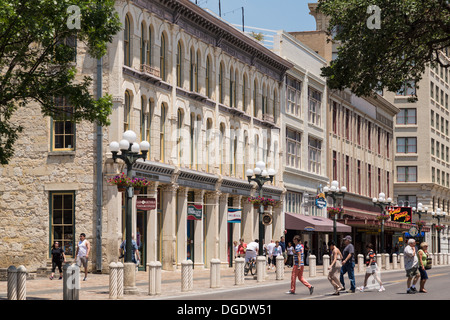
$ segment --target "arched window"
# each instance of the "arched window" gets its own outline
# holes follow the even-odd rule
[[[198,50],[196,54],[196,60],[194,73],[195,83],[195,91],[198,92],[200,91],[199,82],[199,71],[201,59],[200,56],[200,51]]]
[[[140,140],[142,141],[146,139],[146,128],[145,124],[146,120],[145,111],[145,100],[146,100],[144,96],[141,96],[141,103],[140,122]]]
[[[206,91],[206,95],[209,97],[207,98],[211,98],[212,93],[211,86],[211,60],[209,56],[208,55],[206,62],[206,74],[205,79]]]
[[[124,114],[123,113],[124,118],[123,122],[124,128],[124,132],[130,129],[130,120],[131,102],[131,96],[129,92],[130,91],[125,91],[125,95]]]
[[[130,19],[128,15],[126,15],[125,18],[124,37],[124,64],[127,66],[131,66],[131,26]]]
[[[262,105],[261,103],[262,109],[262,115],[266,114],[268,110],[267,109],[267,95],[266,84],[263,85],[262,94]]]
[[[164,105],[165,104],[161,104],[161,108],[160,125],[160,161],[163,162],[165,161],[165,129],[166,115],[166,109]]]
[[[195,58],[194,48],[191,48],[190,51],[190,74],[189,78],[190,84],[190,91],[194,91],[195,89],[195,71],[196,67]]]
[[[162,33],[161,36],[160,58],[160,76],[163,81],[167,81],[166,74],[166,39],[164,33]]]
[[[231,108],[235,106],[234,104],[235,100],[235,84],[234,71],[232,67],[230,69],[230,76],[229,91],[230,89],[229,96],[229,107]]]
[[[147,56],[146,61],[147,61],[147,65],[152,66],[152,29],[150,26],[148,29],[148,38],[146,52]]]
[[[195,141],[195,114],[193,113],[191,113],[190,118],[190,133],[189,131],[190,137],[190,167],[191,169],[194,167],[195,159],[195,152],[196,148]]]
[[[242,177],[245,178],[246,176],[246,170],[248,165],[249,153],[248,155],[249,149],[249,140],[247,131],[245,131],[244,134],[244,143],[242,152],[243,160],[243,166]]]
[[[141,65],[145,65],[148,64],[147,60],[147,56],[146,52],[147,48],[147,41],[145,31],[146,33],[146,28],[144,22],[142,22],[141,25],[141,32],[140,51],[140,63]]]
[[[183,142],[182,128],[183,126],[183,114],[181,109],[178,109],[177,112],[177,156],[178,166],[181,166],[182,162],[183,152],[182,148]]]
[[[273,106],[272,110],[273,114],[274,123],[277,123],[277,107],[278,97],[278,93],[276,89],[274,89],[273,100]]]
[[[223,174],[226,156],[225,158],[226,151],[225,136],[225,126],[222,122],[220,125],[219,145],[219,163],[220,173]]]
[[[148,109],[146,115],[146,129],[145,140],[149,142],[150,143],[152,143],[151,136],[151,130],[153,118],[154,110],[154,105],[152,100],[150,98],[148,101]],[[151,149],[151,147],[148,152],[148,159],[150,159]]]
[[[247,110],[247,91],[246,93],[247,87],[247,78],[246,74],[243,74],[242,83],[242,101],[243,111],[246,112]]]
[[[212,140],[213,135],[212,128],[212,119],[208,117],[207,122],[206,141],[206,152],[207,150],[206,159],[206,168],[207,172],[211,172],[211,164],[212,158],[211,154],[213,150],[212,143],[211,138]]]
[[[176,67],[177,81],[177,85],[178,87],[182,87],[183,83],[182,74],[182,46],[180,41],[179,41],[177,46],[177,50],[176,63],[177,63]]]
[[[224,82],[224,70],[223,65],[221,62],[219,69],[219,103],[224,103],[224,86],[223,88]]]
[[[253,116],[256,117],[258,116],[257,103],[257,90],[258,86],[256,78],[254,81],[253,96]]]

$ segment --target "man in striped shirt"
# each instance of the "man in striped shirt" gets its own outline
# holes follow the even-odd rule
[[[291,277],[291,289],[286,293],[291,294],[295,294],[296,287],[296,283],[297,277],[301,283],[302,283],[309,289],[310,295],[313,293],[314,287],[310,284],[303,278],[304,264],[304,248],[300,236],[296,235],[293,239],[294,244],[295,248],[294,260],[294,264]]]

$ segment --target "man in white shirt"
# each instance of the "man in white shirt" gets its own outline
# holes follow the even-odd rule
[[[275,262],[273,260],[273,252],[275,247],[275,243],[274,240],[271,240],[271,244],[270,242],[267,246],[267,251],[268,261],[267,265],[269,270],[270,268],[271,262],[272,264],[273,265],[275,265]],[[272,265],[272,268],[274,267]]]
[[[407,293],[409,294],[417,292],[415,285],[419,278],[418,265],[419,267],[418,258],[416,253],[416,249],[415,247],[416,243],[414,239],[409,239],[407,245],[404,250],[404,260],[407,279]],[[414,284],[411,286],[411,282]]]
[[[251,259],[256,257],[258,253],[259,243],[258,239],[257,238],[254,242],[250,242],[247,246],[245,253],[245,263],[246,263]]]

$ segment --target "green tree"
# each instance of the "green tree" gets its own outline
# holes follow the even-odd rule
[[[89,1],[85,0],[0,0],[0,164],[7,164],[14,153],[14,144],[22,130],[20,123],[14,123],[11,118],[18,109],[33,101],[40,103],[43,116],[67,117],[76,122],[86,120],[108,126],[112,107],[112,99],[110,94],[96,100],[89,91],[92,83],[92,78],[76,79],[76,69],[74,61],[74,41],[86,43],[88,54],[95,58],[100,58],[106,53],[107,45],[121,28],[120,18],[114,8],[114,0]],[[73,113],[67,116],[55,107],[55,97],[66,97],[73,109]],[[67,10],[71,6],[77,9],[81,16],[74,10]]]
[[[340,90],[348,88],[358,96],[373,95],[374,90],[386,89],[393,92],[401,91],[405,84],[413,84],[417,87],[427,66],[434,67],[438,64],[448,69],[450,62],[440,52],[450,47],[450,6],[448,1],[444,0],[319,0],[318,10],[330,18],[328,33],[339,45],[337,58],[331,62],[329,66],[322,69],[322,75],[326,77],[330,88]],[[413,101],[418,98],[414,94]],[[377,19],[380,24],[375,26]]]

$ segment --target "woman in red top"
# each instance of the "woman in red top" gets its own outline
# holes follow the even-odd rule
[[[238,257],[243,257],[245,256],[245,252],[247,245],[248,244],[244,243],[244,240],[243,239],[239,239],[240,243],[238,247],[238,250],[237,251]]]

